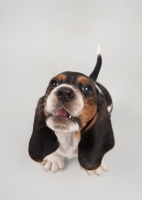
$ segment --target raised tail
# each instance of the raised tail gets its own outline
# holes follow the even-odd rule
[[[96,81],[97,78],[100,70],[101,69],[102,61],[101,52],[101,48],[100,43],[97,47],[97,60],[96,65],[93,71],[90,75],[89,77],[95,81]]]

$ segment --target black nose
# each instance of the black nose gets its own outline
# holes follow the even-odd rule
[[[58,99],[63,102],[68,102],[74,99],[75,94],[73,90],[71,88],[67,87],[63,87],[59,89],[56,94],[57,94]]]

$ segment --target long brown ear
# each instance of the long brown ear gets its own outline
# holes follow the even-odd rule
[[[42,162],[43,158],[48,155],[57,150],[59,146],[56,135],[54,133],[49,127],[47,127],[45,122],[46,118],[44,112],[44,100],[45,96],[44,96],[39,99],[35,114],[33,129],[33,132],[30,139],[29,144],[29,154],[31,158],[38,162]]]
[[[88,170],[93,170],[98,168],[101,164],[102,159],[105,153],[114,147],[114,137],[111,123],[110,118],[105,101],[101,100],[98,110],[98,115],[95,123],[90,129],[83,133],[82,132],[81,139],[79,145],[79,152],[78,154],[80,165],[84,168]]]

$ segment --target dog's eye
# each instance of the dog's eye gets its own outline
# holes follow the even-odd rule
[[[59,85],[58,81],[54,80],[52,80],[50,84],[51,84],[51,86],[55,87]]]
[[[92,93],[92,89],[91,85],[87,84],[82,88],[85,92],[90,93]]]

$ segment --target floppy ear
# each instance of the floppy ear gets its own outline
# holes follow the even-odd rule
[[[46,118],[45,114],[44,113],[44,100],[45,96],[44,96],[39,99],[35,114],[33,129],[33,132],[29,142],[29,154],[31,158],[38,162],[42,162],[43,158],[48,155],[55,151],[56,151],[59,146],[56,135],[54,133],[49,127],[47,127],[45,122]]]
[[[78,155],[80,164],[82,167],[88,170],[93,170],[98,168],[101,164],[102,159],[105,153],[114,147],[114,139],[112,127],[109,114],[107,110],[107,108],[106,104],[104,100],[99,101],[99,105],[97,117],[95,124],[88,130],[85,132],[81,134],[81,138],[78,149],[79,149]]]

